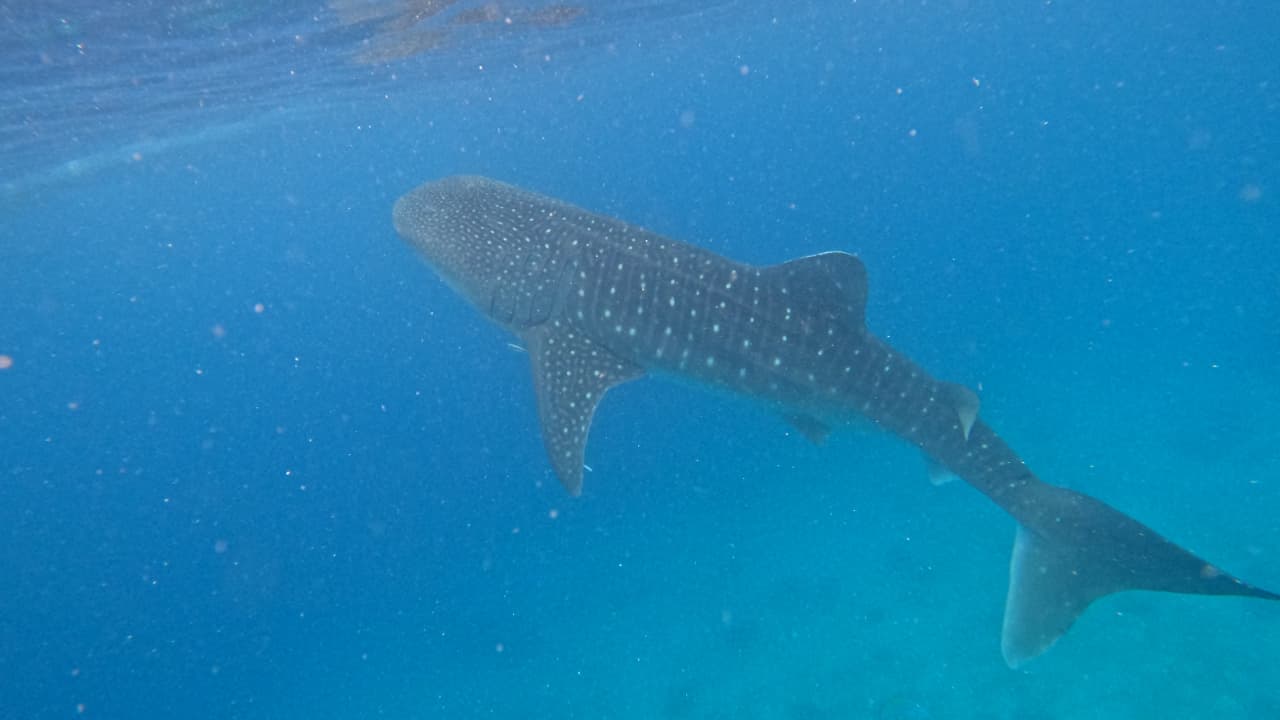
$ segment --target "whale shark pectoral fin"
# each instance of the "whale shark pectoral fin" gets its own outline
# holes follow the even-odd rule
[[[975,392],[961,385],[943,382],[940,386],[957,414],[964,437],[967,442],[971,430],[978,416],[980,407],[980,400]]]
[[[568,492],[575,496],[581,493],[585,447],[595,409],[606,391],[612,387],[643,375],[643,368],[615,355],[577,331],[567,327],[557,327],[553,324],[537,327],[523,334],[532,362],[534,381],[543,440],[554,471]]]

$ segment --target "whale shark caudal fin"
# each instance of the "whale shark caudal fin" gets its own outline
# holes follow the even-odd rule
[[[1010,577],[1002,635],[1002,652],[1009,667],[1016,667],[1048,650],[1069,628],[1091,602],[1107,594],[1128,590],[1147,590],[1189,594],[1232,595],[1280,600],[1280,596],[1247,584],[1166,539],[1144,525],[1092,497],[1037,481],[1023,489],[1032,496],[1019,499],[1035,507],[1021,517],[1011,561]]]
[[[568,492],[575,497],[581,493],[585,446],[595,408],[609,388],[643,375],[644,369],[613,354],[581,333],[555,323],[530,330],[524,336],[532,364],[538,409],[544,444],[554,470]]]

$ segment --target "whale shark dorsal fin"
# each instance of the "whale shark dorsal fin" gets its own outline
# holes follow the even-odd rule
[[[963,386],[945,382],[940,385],[948,398],[959,419],[960,425],[965,439],[968,440],[971,430],[978,416],[980,408],[980,400],[975,392]]]
[[[798,303],[834,311],[859,328],[864,327],[868,287],[865,267],[857,257],[848,253],[833,251],[799,258],[762,269],[761,276],[772,282]]]
[[[616,356],[574,329],[554,323],[532,329],[523,334],[531,358],[540,422],[544,444],[555,473],[569,493],[576,496],[581,492],[585,447],[595,409],[608,388],[643,375],[643,368]]]

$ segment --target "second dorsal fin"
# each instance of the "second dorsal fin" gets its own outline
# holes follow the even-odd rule
[[[967,441],[979,413],[980,405],[980,400],[975,392],[963,386],[951,383],[941,383],[943,393],[950,403],[957,414],[959,423],[964,436]]]

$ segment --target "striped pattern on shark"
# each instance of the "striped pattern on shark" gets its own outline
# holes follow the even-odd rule
[[[833,251],[767,267],[751,266],[548,197],[482,177],[452,177],[422,185],[399,199],[393,213],[396,229],[452,287],[493,320],[523,339],[531,358],[543,439],[554,471],[571,494],[580,493],[586,442],[595,408],[609,388],[654,370],[677,375],[761,400],[777,408],[811,439],[823,438],[831,428],[863,417],[921,449],[935,465],[965,480],[1018,521],[1002,635],[1002,652],[1011,667],[1047,651],[1094,599],[1125,589],[1280,599],[1221,570],[1095,498],[1043,482],[979,416],[979,398],[968,389],[938,380],[867,330],[864,317],[867,294],[866,270],[854,255]]]

